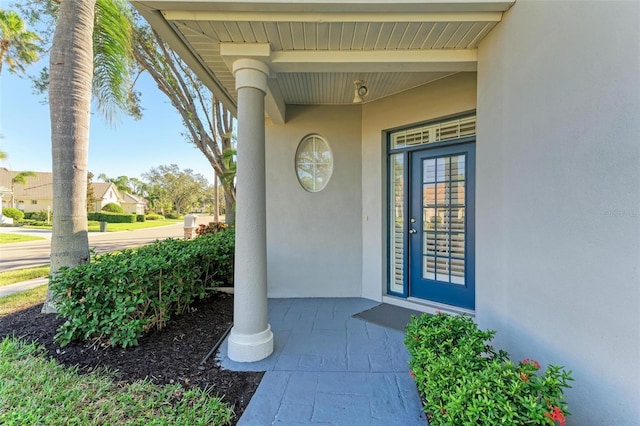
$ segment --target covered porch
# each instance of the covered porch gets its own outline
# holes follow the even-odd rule
[[[459,91],[465,94],[464,102],[452,102],[450,108],[428,106],[416,119],[402,117],[400,123],[407,125],[434,117],[475,109],[475,77],[478,43],[498,24],[513,1],[385,1],[328,3],[308,0],[291,3],[271,1],[132,1],[136,8],[238,118],[236,261],[234,327],[229,337],[228,358],[241,362],[256,362],[271,355],[274,339],[268,320],[267,297],[362,297],[426,310],[433,309],[410,300],[390,296],[388,271],[386,177],[386,142],[376,126],[367,126],[388,99],[453,78],[446,90],[455,97]],[[321,192],[293,186],[286,179],[295,180],[294,153],[289,146],[316,132],[335,133],[329,145],[335,153],[331,186]],[[367,115],[366,106],[378,104],[379,108],[372,107]]]

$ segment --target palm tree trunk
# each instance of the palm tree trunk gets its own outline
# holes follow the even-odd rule
[[[73,267],[89,261],[89,250],[87,230],[86,202],[89,131],[93,69],[93,44],[92,39],[94,20],[95,0],[62,0],[60,4],[59,16],[54,36],[50,57],[49,101],[50,109],[52,146],[53,194],[53,228],[51,246],[51,273],[54,274],[62,266]],[[56,311],[55,302],[49,289],[42,313],[52,313]]]

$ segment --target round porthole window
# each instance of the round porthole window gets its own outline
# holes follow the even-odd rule
[[[301,141],[296,152],[295,162],[297,178],[304,189],[310,192],[318,192],[325,188],[329,181],[333,170],[333,157],[329,146],[325,139],[317,135],[309,135]]]

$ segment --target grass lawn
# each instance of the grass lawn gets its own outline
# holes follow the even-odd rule
[[[210,396],[201,389],[185,390],[178,385],[156,385],[146,381],[131,383],[121,383],[113,379],[108,372],[100,371],[79,375],[76,369],[65,368],[46,356],[43,348],[35,343],[28,344],[16,338],[7,337],[0,344],[0,424],[12,425],[33,424],[83,424],[154,425],[228,425],[232,416],[232,410],[219,399]]]
[[[49,273],[50,269],[50,265],[36,267],[20,269],[3,272],[0,272],[0,287],[3,286],[19,282],[30,280],[36,278],[46,277]]]
[[[29,236],[16,234],[12,234],[0,233],[0,244],[5,244],[10,243],[30,241],[40,240],[44,240],[46,238],[34,236]]]
[[[184,222],[181,220],[156,220],[150,221],[131,223],[107,223],[107,232],[127,231],[171,225]],[[88,232],[99,232],[100,229],[99,222],[89,221]],[[51,229],[52,227],[47,225],[37,226],[24,226],[24,228],[31,229]]]
[[[0,297],[0,315],[10,314],[10,313],[25,309],[34,305],[44,302],[48,285],[43,285],[27,291],[8,295],[9,296]],[[0,424],[4,424],[1,420]],[[0,383],[0,390],[2,386]],[[1,397],[0,401],[2,401]]]

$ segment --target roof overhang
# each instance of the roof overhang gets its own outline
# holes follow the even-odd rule
[[[353,80],[365,80],[370,94],[366,100],[371,101],[460,72],[476,71],[478,44],[502,18],[502,13],[513,5],[514,1],[452,0],[390,0],[351,0],[336,2],[314,0],[282,1],[231,0],[201,1],[133,0],[133,5],[234,115],[236,111],[236,91],[231,65],[235,59],[249,57],[263,60],[270,68],[265,112],[276,124],[286,121],[286,104],[347,104],[353,101]]]

